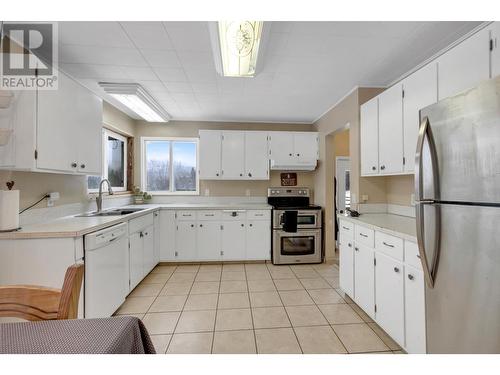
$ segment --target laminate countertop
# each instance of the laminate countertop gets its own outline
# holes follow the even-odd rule
[[[0,240],[24,239],[47,238],[57,238],[78,237],[124,222],[158,210],[272,210],[271,206],[264,203],[236,203],[195,203],[185,204],[181,203],[165,204],[151,204],[124,206],[111,208],[104,210],[131,208],[144,208],[143,210],[120,216],[105,216],[83,217],[76,215],[67,216],[45,222],[23,226],[18,231],[0,233]]]
[[[372,213],[368,214],[362,214],[358,217],[352,217],[338,214],[339,219],[345,220],[368,227],[372,229],[402,238],[416,243],[416,219],[411,217],[384,213]]]

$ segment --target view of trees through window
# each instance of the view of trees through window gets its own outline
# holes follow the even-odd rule
[[[145,190],[149,192],[195,192],[197,189],[197,145],[194,141],[171,140],[146,140],[144,144],[145,152],[145,163],[146,173]]]

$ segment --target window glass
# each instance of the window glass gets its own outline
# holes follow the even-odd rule
[[[107,138],[107,148],[106,152],[107,166],[107,175],[112,187],[124,187],[125,177],[125,142],[116,138],[112,136],[108,135]]]
[[[174,190],[177,191],[196,191],[196,144],[192,142],[173,142],[173,168]]]
[[[146,141],[145,145],[146,165],[146,191],[166,191],[170,190],[170,175],[169,171],[170,167],[170,141]]]

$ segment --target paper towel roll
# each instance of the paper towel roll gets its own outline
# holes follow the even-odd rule
[[[19,228],[19,190],[12,190],[8,191],[4,190],[0,190],[0,231],[14,230]]]

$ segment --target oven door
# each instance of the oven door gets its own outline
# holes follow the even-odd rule
[[[321,229],[303,229],[293,233],[285,232],[281,230],[273,230],[273,264],[279,264],[313,263],[322,263],[322,248]]]
[[[297,217],[297,228],[304,228],[302,229],[311,228],[319,228],[322,226],[321,219],[321,210],[298,210]],[[273,220],[274,227],[279,229],[283,227],[283,215],[286,210],[275,210]],[[296,211],[295,209],[291,211]]]

